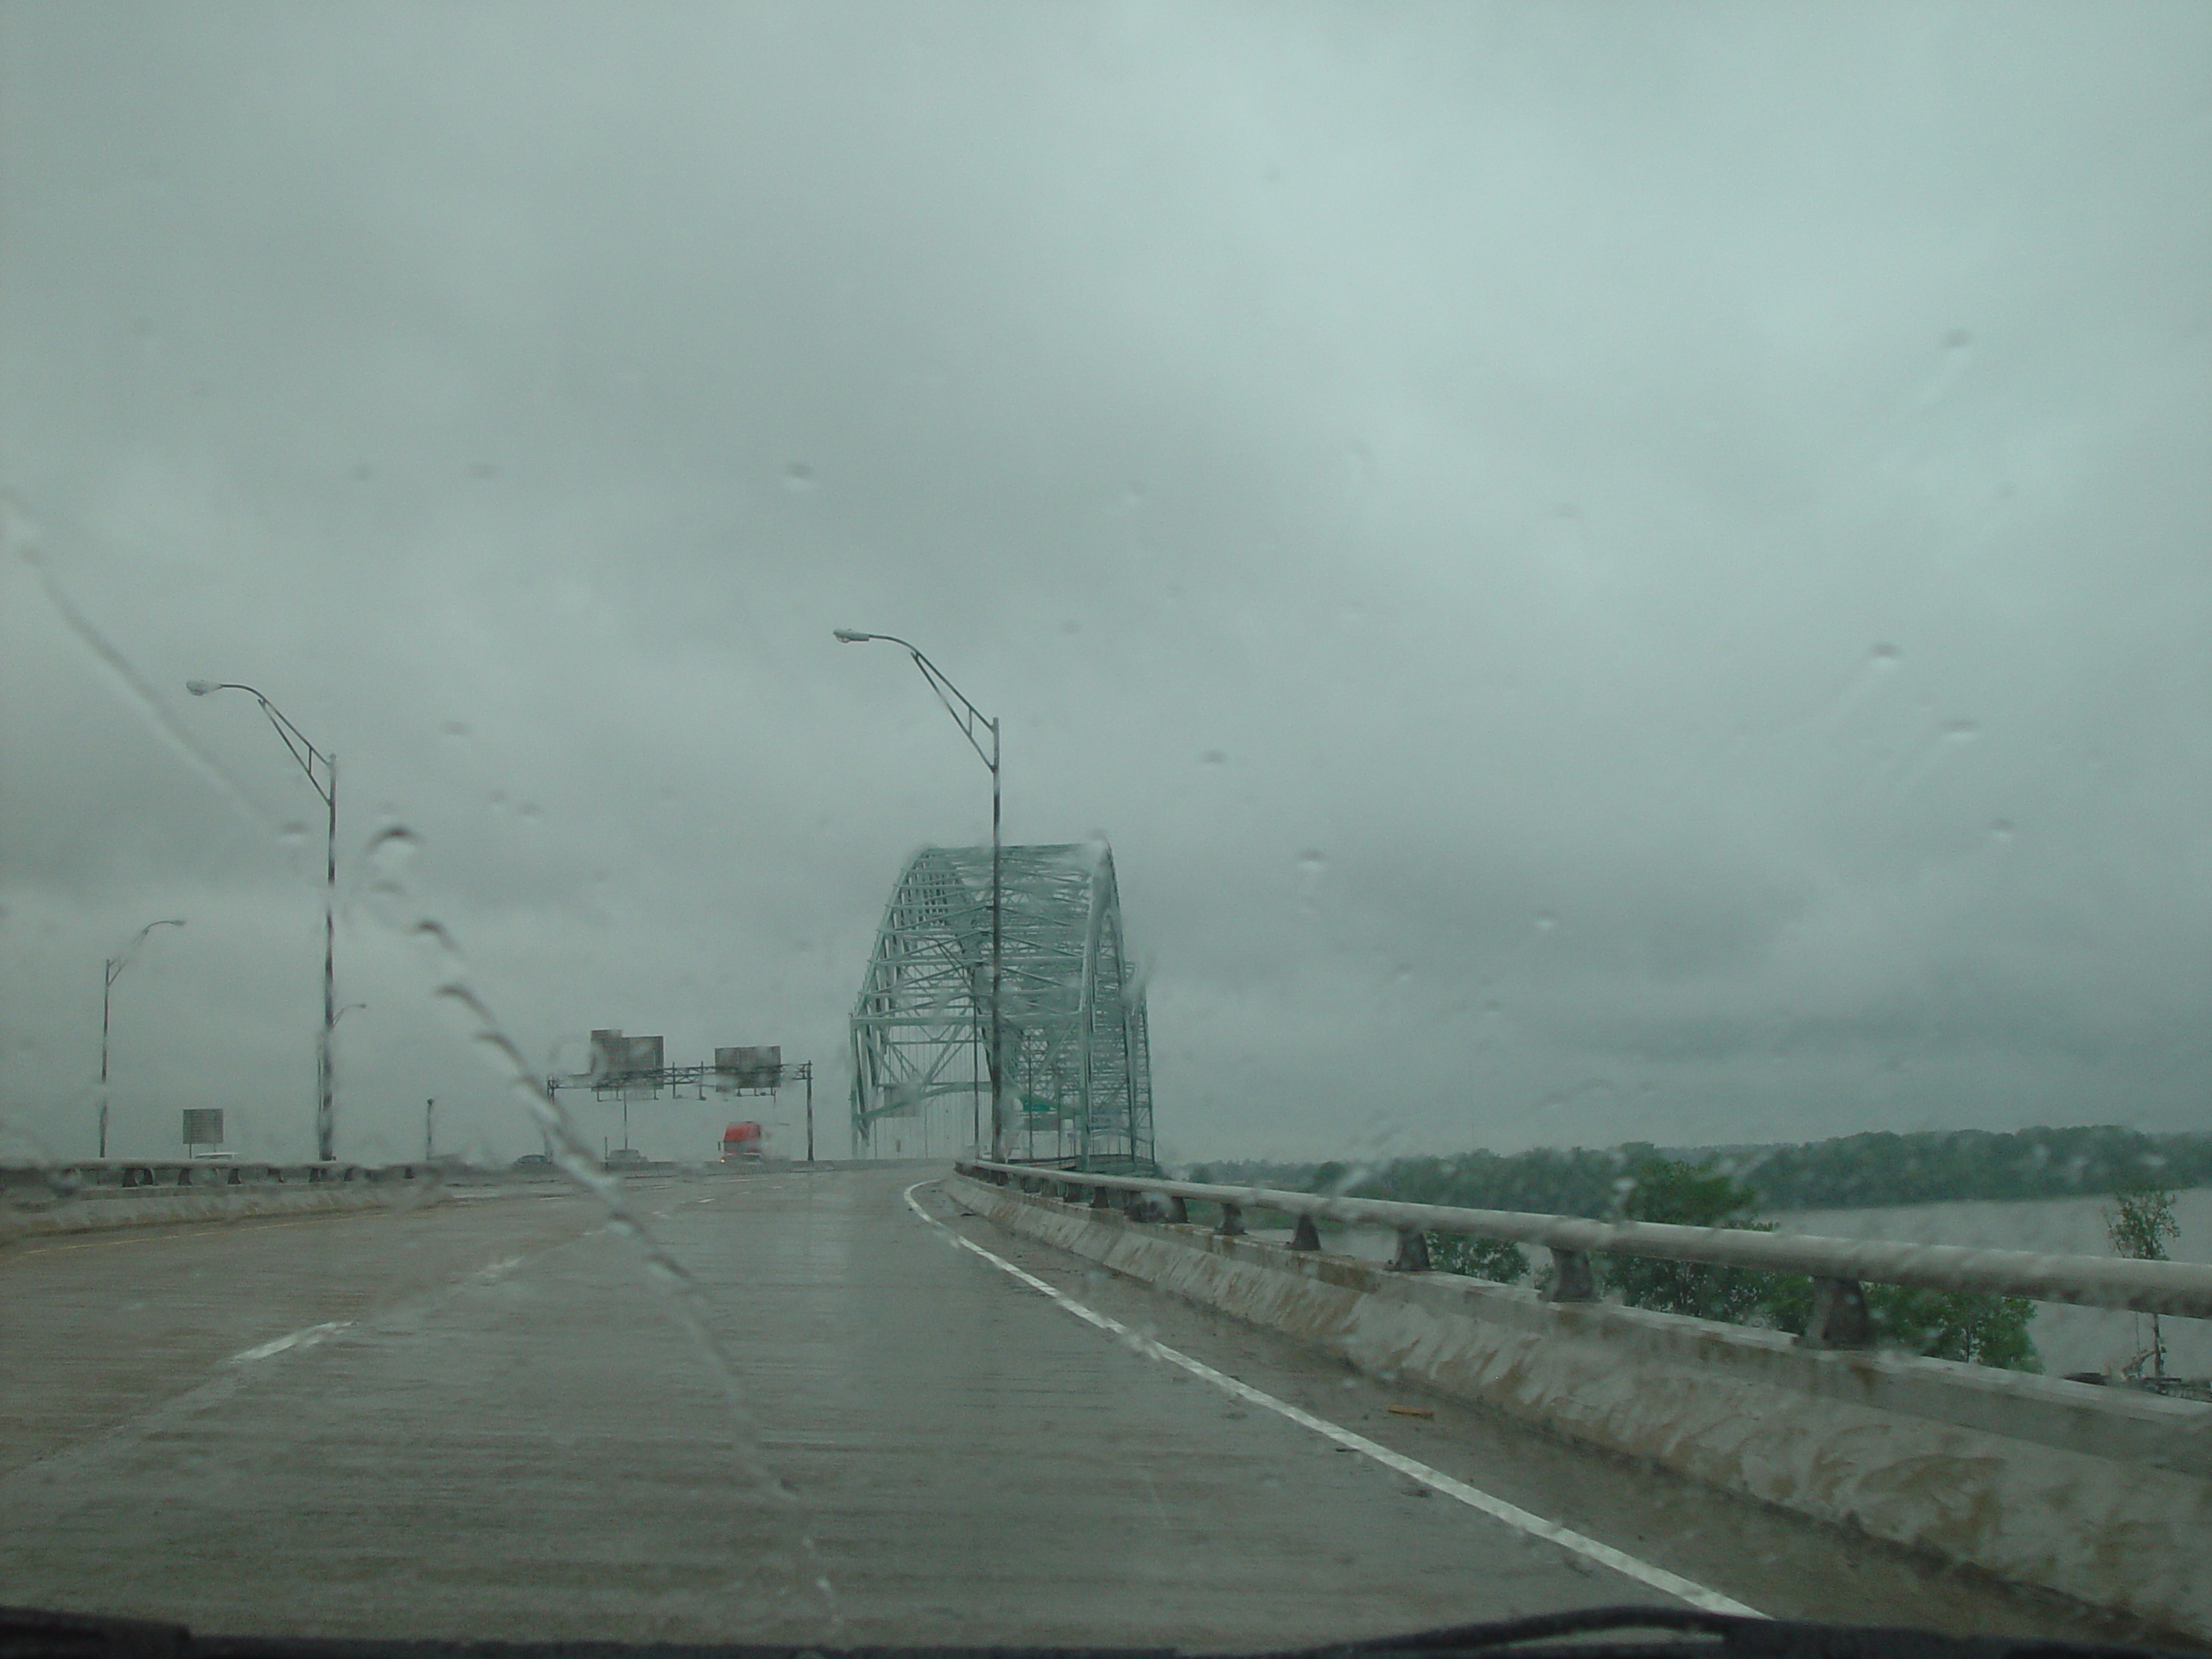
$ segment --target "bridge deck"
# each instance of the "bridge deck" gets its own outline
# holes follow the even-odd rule
[[[1090,1325],[918,1218],[901,1198],[916,1171],[635,1181],[637,1215],[694,1276],[695,1295],[665,1295],[591,1202],[554,1191],[454,1202],[423,1210],[26,1243],[0,1253],[10,1339],[0,1346],[1,1601],[187,1618],[202,1630],[358,1635],[1260,1645],[1666,1597],[1569,1550],[1530,1536]],[[1670,1572],[1775,1614],[1988,1630],[2087,1633],[2069,1615],[1535,1436],[1446,1402],[1417,1399],[960,1216],[924,1186],[917,1202],[1083,1304],[1311,1413]],[[690,1307],[732,1363],[732,1388],[671,1312]]]

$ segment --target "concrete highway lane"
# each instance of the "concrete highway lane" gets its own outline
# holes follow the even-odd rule
[[[0,1251],[9,1337],[0,1354],[0,1601],[181,1619],[208,1631],[411,1637],[1264,1646],[1621,1602],[1669,1603],[1665,1574],[1774,1614],[2058,1634],[2090,1631],[2063,1611],[1936,1575],[1893,1554],[1546,1440],[1478,1413],[1414,1396],[965,1217],[912,1169],[639,1180],[628,1191],[633,1217],[675,1266],[664,1271],[588,1198],[537,1194],[442,1204],[416,1211],[42,1242]],[[1459,1482],[1588,1539],[1573,1548],[1450,1496]],[[1202,1374],[1210,1370],[1344,1432],[1334,1438]],[[1376,1445],[1439,1475],[1426,1484],[1344,1440]],[[1641,1579],[1604,1564],[1611,1549],[1652,1570]],[[1039,1285],[1124,1329],[1078,1319]]]

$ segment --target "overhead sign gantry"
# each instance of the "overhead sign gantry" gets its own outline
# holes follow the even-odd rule
[[[580,1073],[547,1076],[544,1085],[550,1096],[563,1090],[590,1089],[595,1100],[622,1102],[626,1147],[629,1103],[634,1099],[658,1099],[664,1090],[671,1098],[777,1095],[786,1084],[801,1083],[805,1088],[806,1160],[814,1161],[812,1062],[785,1063],[779,1046],[716,1047],[712,1065],[667,1065],[663,1036],[627,1036],[619,1028],[593,1030],[588,1069]]]

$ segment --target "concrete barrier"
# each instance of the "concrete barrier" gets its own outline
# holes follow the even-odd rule
[[[448,1194],[435,1179],[404,1182],[332,1182],[296,1185],[281,1185],[175,1188],[90,1188],[47,1202],[34,1202],[20,1192],[11,1192],[0,1207],[0,1246],[19,1239],[126,1228],[223,1221],[266,1216],[330,1214],[364,1211],[409,1209],[443,1200]]]
[[[0,1167],[0,1246],[14,1239],[120,1228],[211,1222],[259,1217],[401,1209],[509,1189],[577,1191],[569,1176],[556,1171],[472,1168],[436,1165],[310,1166],[170,1162],[85,1164],[50,1171],[21,1166]],[[944,1160],[771,1161],[748,1166],[663,1163],[615,1173],[633,1179],[734,1179],[881,1167],[943,1170]]]
[[[1535,1293],[1448,1274],[1396,1273],[1370,1262],[1071,1204],[955,1175],[945,1187],[964,1207],[1011,1231],[1052,1244],[1162,1290],[1316,1345],[1372,1374],[1402,1379],[1769,1504],[2202,1640],[2212,1632],[2212,1406],[1940,1360],[1803,1347],[1786,1334],[1603,1304],[1543,1302]]]

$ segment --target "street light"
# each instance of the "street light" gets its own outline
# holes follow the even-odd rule
[[[993,1109],[990,1154],[993,1161],[1002,1161],[1005,1156],[1004,1122],[1003,1034],[1001,1012],[1002,939],[1001,912],[1001,732],[998,719],[985,717],[937,668],[918,647],[898,637],[839,628],[833,631],[834,638],[842,643],[887,642],[904,647],[990,772],[992,785],[991,943],[988,1065]],[[977,734],[987,729],[992,741],[987,753]]]
[[[139,944],[158,926],[185,926],[183,918],[166,918],[147,923],[116,956],[105,960],[99,1077],[100,1090],[98,1125],[99,1158],[106,1159],[109,1121],[108,1092],[111,988]]]
[[[185,689],[196,697],[226,690],[242,690],[257,701],[327,810],[326,872],[325,952],[323,969],[323,1020],[318,1046],[318,1094],[315,1123],[317,1157],[326,1162],[334,1159],[334,1035],[337,1020],[334,969],[336,806],[336,767],[334,757],[317,748],[258,690],[245,684],[188,681]]]

